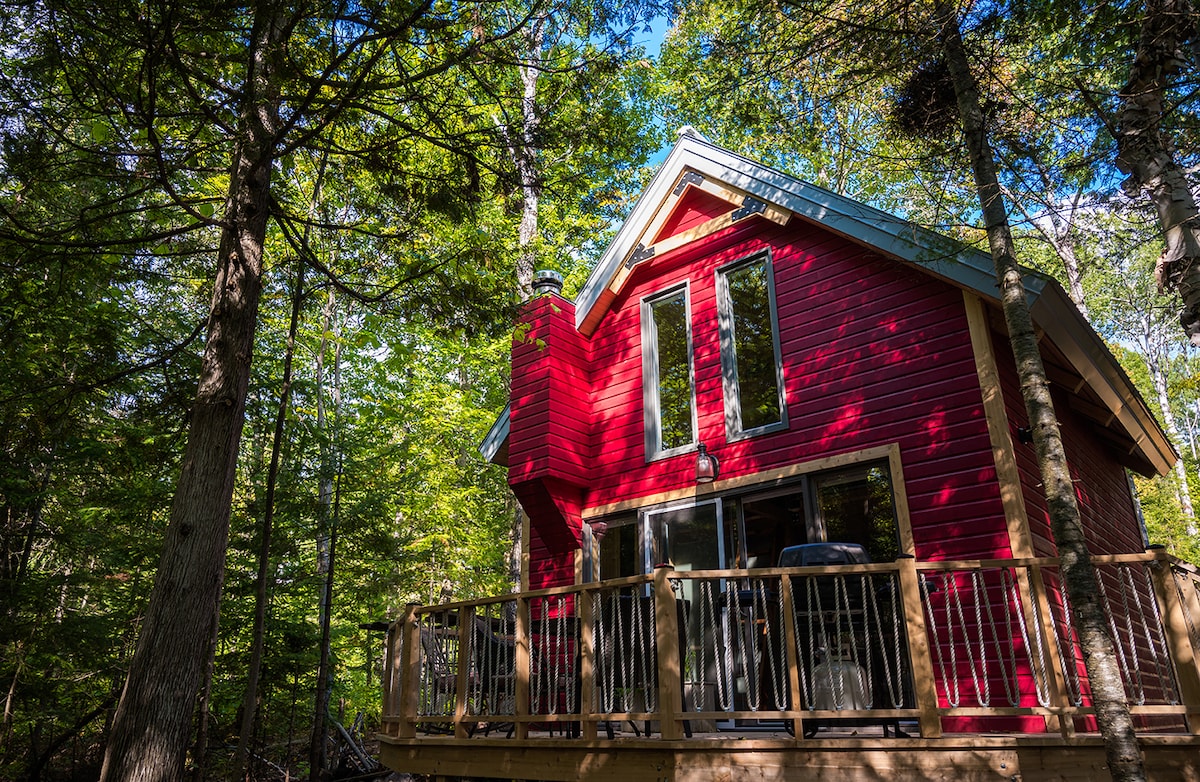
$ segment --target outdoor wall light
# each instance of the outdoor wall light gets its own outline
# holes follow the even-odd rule
[[[708,453],[704,443],[698,444],[698,451],[696,463],[696,479],[698,483],[704,484],[713,482],[719,475],[720,466],[719,461],[716,456]]]

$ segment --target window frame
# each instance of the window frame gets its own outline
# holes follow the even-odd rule
[[[719,267],[715,273],[716,292],[726,440],[732,442],[788,429],[788,412],[773,269],[773,259],[769,249],[764,249]],[[774,360],[779,420],[749,429],[743,428],[740,384],[737,372],[737,361],[733,314],[733,302],[728,281],[729,274],[760,262],[764,265]]]
[[[811,476],[842,471],[854,467],[868,468],[873,462],[885,463],[890,477],[893,506],[900,541],[899,550],[902,555],[914,556],[916,548],[907,494],[907,483],[899,442],[891,442],[882,445],[815,458],[732,478],[722,478],[709,485],[711,488],[703,492],[703,496],[713,495],[728,499],[751,495],[764,491],[795,485]],[[670,490],[604,505],[584,512],[585,521],[609,517],[613,515],[701,496],[694,487]]]
[[[692,320],[690,281],[686,280],[644,297],[640,301],[642,365],[642,388],[644,419],[644,440],[646,461],[650,462],[695,451],[698,440],[698,424],[695,379],[694,340]],[[653,305],[673,297],[683,293],[686,328],[686,348],[689,382],[689,401],[691,417],[691,440],[686,444],[664,449],[662,439],[662,419],[660,405],[658,328],[653,316]]]

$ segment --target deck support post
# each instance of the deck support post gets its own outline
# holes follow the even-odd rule
[[[405,632],[404,615],[389,625],[386,638],[383,677],[383,693],[382,712],[384,733],[395,736],[395,727],[402,709],[401,696],[401,687],[403,667],[404,630]]]
[[[515,661],[516,673],[516,737],[521,740],[528,739],[530,708],[530,679],[531,663],[530,610],[529,599],[518,595],[517,600]]]
[[[474,607],[466,606],[458,609],[457,622],[458,631],[457,644],[457,659],[454,722],[455,738],[464,739],[470,736],[466,724],[467,714],[467,701],[470,670],[470,654],[471,632],[474,619]]]
[[[1159,603],[1166,639],[1175,668],[1182,703],[1186,708],[1185,718],[1188,731],[1194,735],[1200,735],[1200,668],[1197,663],[1197,651],[1193,646],[1188,620],[1189,612],[1194,622],[1200,621],[1200,616],[1193,609],[1190,613],[1182,601],[1196,602],[1193,595],[1181,595],[1171,563],[1164,549],[1155,550],[1156,558],[1149,566],[1156,595]]]
[[[781,596],[784,616],[783,623],[786,642],[786,648],[790,706],[793,711],[798,711],[803,708],[799,673],[801,664],[796,638],[797,638],[794,605],[794,597],[791,584],[791,576],[782,574],[780,584]],[[792,727],[792,735],[798,739],[804,736],[802,718],[791,719]]]
[[[405,613],[399,631],[402,643],[400,670],[400,686],[397,700],[400,714],[396,734],[398,738],[416,738],[416,722],[420,691],[420,626],[417,619],[418,604],[411,603],[406,606]]]
[[[674,571],[669,565],[659,565],[653,573],[658,684],[658,709],[660,716],[660,733],[663,740],[677,740],[682,738],[681,714],[682,710],[682,674],[680,667],[679,631],[674,590],[667,576]]]
[[[940,738],[942,734],[941,722],[937,707],[937,697],[924,613],[924,602],[915,559],[910,555],[903,555],[897,560],[911,666],[921,738]]]
[[[580,652],[578,656],[580,668],[580,710],[582,738],[589,741],[597,739],[597,721],[590,716],[595,713],[594,692],[594,637],[593,592],[585,589],[576,596],[576,613],[580,621],[579,636]]]

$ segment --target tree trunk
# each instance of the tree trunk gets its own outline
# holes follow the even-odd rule
[[[184,457],[155,581],[125,687],[115,715],[101,775],[102,782],[169,780],[182,779],[187,745],[208,645],[207,635],[217,612],[222,584],[231,505],[261,287],[263,249],[269,213],[271,176],[278,126],[277,62],[286,33],[279,8],[263,3],[256,6],[237,145],[231,167],[228,199],[218,250],[218,264],[204,356]]]
[[[318,492],[319,496],[320,520],[317,543],[318,561],[318,574],[324,576],[319,597],[319,621],[321,629],[320,651],[309,753],[310,765],[310,779],[316,782],[326,764],[326,734],[331,671],[329,667],[331,618],[338,512],[340,505],[340,453],[332,435],[338,426],[336,421],[340,400],[340,342],[334,346],[332,397],[335,422],[330,426],[326,412],[323,358],[328,347],[327,337],[323,336],[318,354],[317,375],[317,428],[322,432],[321,461]],[[331,289],[325,310],[323,335],[333,333],[337,299]]]
[[[214,670],[215,653],[219,642],[219,610],[213,615],[209,636],[208,646],[204,669],[203,684],[200,698],[197,734],[193,750],[193,765],[192,776],[193,782],[203,782],[207,775],[207,754],[211,709],[211,699]]]
[[[330,666],[331,614],[334,580],[338,517],[340,512],[340,474],[335,481],[333,518],[329,538],[329,562],[322,588],[322,601],[320,655],[315,702],[313,728],[310,745],[310,781],[315,782],[320,779],[320,773],[327,766],[326,743],[329,701],[332,673]]]
[[[1166,96],[1172,80],[1190,56],[1188,48],[1196,34],[1197,16],[1188,0],[1147,0],[1139,43],[1128,81],[1121,91],[1121,107],[1116,117],[1117,167],[1129,176],[1121,185],[1132,198],[1143,192],[1156,209],[1165,244],[1155,269],[1160,290],[1178,289],[1183,303],[1180,322],[1193,345],[1200,346],[1200,222],[1200,216],[1185,173],[1175,158],[1173,142],[1162,128],[1162,118],[1172,107]]]
[[[1076,216],[1079,211],[1083,189],[1078,189],[1068,205],[1064,206],[1056,196],[1055,185],[1048,171],[1034,160],[1043,188],[1039,195],[1033,195],[1031,187],[1028,192],[1043,210],[1041,215],[1034,213],[1024,205],[1018,194],[1008,193],[1013,203],[1028,223],[1034,227],[1053,248],[1064,268],[1068,295],[1085,319],[1090,319],[1076,249]]]
[[[1084,655],[1097,721],[1105,742],[1107,763],[1113,780],[1129,781],[1146,779],[1113,645],[1099,598],[1099,588],[1086,543],[1074,489],[1022,281],[978,91],[962,41],[959,20],[952,6],[943,1],[936,4],[940,45],[953,81],[966,145],[970,158],[1000,289],[1002,305],[1017,366],[1022,394],[1032,429],[1063,580],[1075,617],[1075,625]]]
[[[1162,360],[1147,353],[1145,357],[1145,362],[1150,373],[1156,393],[1164,426],[1171,441],[1178,444],[1182,441],[1169,398],[1166,373],[1162,365]],[[1191,501],[1186,465],[1183,459],[1177,459],[1175,466],[1177,481],[1177,496],[1185,521],[1186,534],[1191,538],[1197,535],[1194,506]]]
[[[256,577],[255,610],[251,644],[251,656],[243,702],[242,720],[233,762],[231,779],[239,779],[248,777],[247,763],[249,746],[252,737],[257,707],[258,686],[264,649],[265,622],[270,576],[270,556],[276,491],[283,439],[290,395],[295,342],[302,302],[305,264],[302,258],[298,257],[289,326],[286,343],[283,375],[276,415],[267,477],[264,516],[262,525]]]
[[[512,129],[501,120],[500,130],[513,161],[522,195],[522,213],[518,234],[519,251],[516,266],[517,296],[522,302],[532,296],[537,249],[534,243],[538,233],[538,214],[542,188],[537,171],[538,146],[536,137],[540,124],[537,105],[538,80],[544,66],[542,54],[547,19],[541,18],[531,22],[527,40],[527,55],[524,62],[518,66],[518,74],[522,84],[522,96],[520,108],[520,128]]]

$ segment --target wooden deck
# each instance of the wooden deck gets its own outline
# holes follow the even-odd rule
[[[1043,780],[1096,782],[1108,778],[1103,745],[1098,736],[1080,736],[1068,742],[1059,736],[1044,734],[1006,735],[949,735],[936,739],[882,737],[878,729],[864,728],[856,736],[845,731],[799,742],[783,732],[697,734],[692,740],[622,737],[612,740],[585,741],[543,736],[516,742],[499,737],[478,737],[465,742],[450,737],[380,738],[380,759],[387,767],[434,776],[477,778],[483,776],[521,780],[585,780],[589,782],[740,782],[744,780],[790,780],[852,782],[886,780],[920,780],[954,782],[1039,782]],[[1176,734],[1140,736],[1149,779],[1167,782],[1200,782],[1200,737]]]
[[[1056,561],[1044,559],[917,563],[909,559],[886,564],[809,568],[675,572],[662,568],[649,575],[431,607],[412,606],[388,631],[380,760],[394,770],[435,776],[545,780],[673,781],[760,780],[1099,780],[1108,776],[1068,608],[1046,585],[1057,583]],[[1132,712],[1151,780],[1200,780],[1200,571],[1156,552],[1098,558]],[[652,736],[635,735],[630,719],[654,721]],[[812,603],[832,583],[837,604]],[[907,736],[885,736],[882,724],[902,724]],[[769,727],[716,731],[717,725]],[[803,736],[816,723],[816,737]]]

